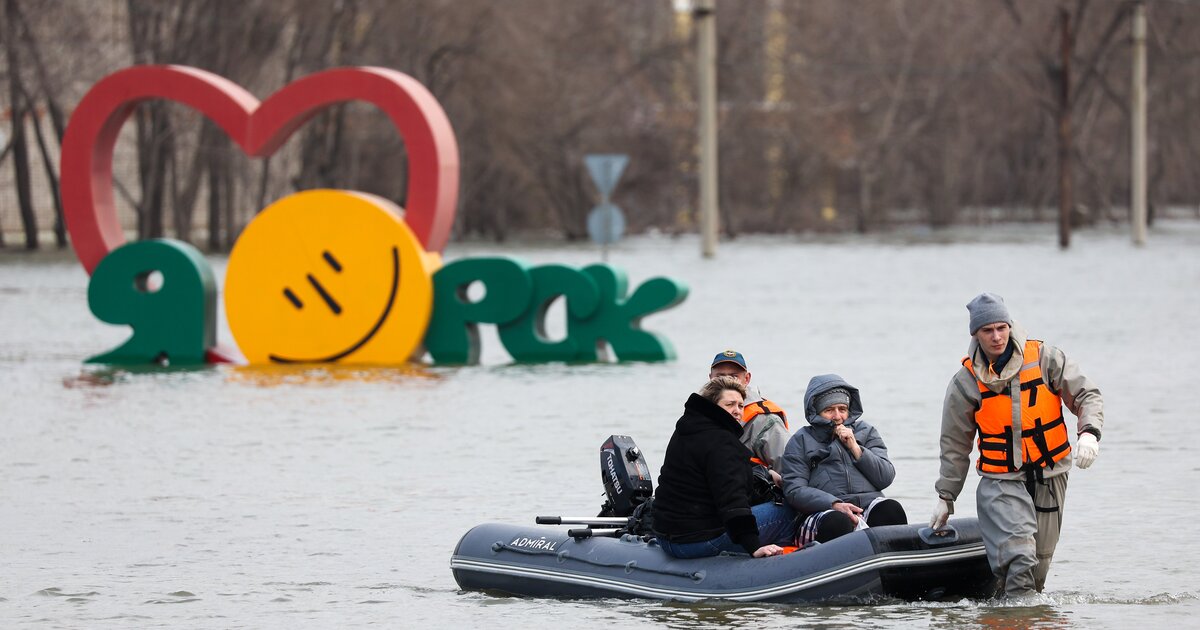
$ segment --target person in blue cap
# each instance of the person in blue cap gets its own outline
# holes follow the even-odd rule
[[[777,486],[781,484],[780,469],[783,453],[790,437],[786,412],[777,404],[763,397],[760,391],[750,385],[752,376],[742,353],[734,350],[725,350],[715,355],[710,367],[709,377],[726,376],[735,378],[748,390],[741,420],[743,431],[741,441],[752,452],[752,461],[769,468],[771,478]]]

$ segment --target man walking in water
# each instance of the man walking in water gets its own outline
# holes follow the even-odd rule
[[[946,390],[940,438],[940,474],[935,486],[939,498],[929,526],[936,529],[944,526],[964,485],[973,441],[977,441],[979,482],[976,499],[980,527],[989,562],[1008,596],[1023,597],[1042,591],[1060,532],[1068,474],[1073,462],[1085,470],[1096,460],[1103,421],[1103,401],[1100,391],[1059,348],[1027,337],[1025,331],[1014,323],[1001,297],[983,292],[968,304],[971,339],[967,356]],[[1077,441],[1073,451],[1062,412],[1063,404],[1077,417]]]

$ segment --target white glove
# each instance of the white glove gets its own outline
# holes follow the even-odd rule
[[[1098,439],[1091,433],[1083,433],[1078,439],[1076,446],[1075,463],[1082,469],[1086,469],[1092,465],[1098,456],[1099,450]]]
[[[950,515],[953,511],[952,503],[939,497],[933,514],[930,520],[930,528],[936,530],[943,528],[946,524]]]

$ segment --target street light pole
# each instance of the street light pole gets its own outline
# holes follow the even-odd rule
[[[1062,249],[1067,249],[1070,243],[1071,215],[1074,208],[1072,170],[1071,141],[1071,67],[1072,37],[1070,25],[1070,12],[1065,8],[1059,8],[1061,74],[1059,78],[1058,145],[1059,204],[1059,244]]]
[[[697,30],[698,95],[699,115],[699,178],[700,222],[702,241],[702,255],[707,258],[715,257],[718,238],[718,190],[716,49],[715,0],[694,0],[693,14]]]
[[[1146,90],[1147,71],[1146,60],[1146,26],[1145,5],[1143,1],[1139,0],[1133,5],[1132,36],[1133,51],[1132,68],[1131,113],[1131,216],[1132,241],[1137,245],[1144,245],[1146,241],[1147,221],[1147,113]]]

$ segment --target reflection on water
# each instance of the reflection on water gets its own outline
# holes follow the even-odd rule
[[[1194,314],[1200,310],[1200,225],[1158,226],[1146,248],[1132,248],[1124,232],[1079,232],[1071,252],[1058,252],[1052,230],[1030,236],[1030,226],[966,243],[873,238],[743,239],[724,245],[717,260],[700,260],[694,239],[633,239],[611,249],[609,259],[629,272],[631,286],[657,274],[682,279],[692,288],[687,302],[642,324],[671,338],[680,357],[670,364],[510,365],[493,329],[482,329],[484,366],[375,368],[292,366],[116,369],[80,363],[128,337],[128,329],[97,323],[86,307],[86,276],[76,263],[0,263],[0,381],[0,476],[4,571],[0,571],[0,625],[95,627],[117,618],[139,626],[212,627],[596,627],[652,624],[673,627],[971,628],[1188,626],[1200,615],[1194,493],[1200,474],[1186,436],[1200,406],[1200,352],[1194,351]],[[914,522],[932,511],[941,399],[967,343],[965,302],[982,289],[1000,293],[1030,333],[1065,348],[1105,392],[1107,425],[1096,465],[1072,473],[1062,536],[1044,598],[1030,605],[995,601],[805,606],[531,599],[459,592],[447,563],[460,535],[480,522],[530,523],[535,514],[595,514],[601,501],[597,447],[612,433],[633,436],[655,474],[684,400],[704,379],[713,353],[732,346],[747,355],[757,385],[797,421],[806,383],[813,374],[838,372],[861,389],[866,418],[883,433],[898,473],[887,494],[903,503]],[[453,255],[513,254],[534,263],[590,264],[599,254],[588,247],[467,247]],[[1171,521],[1132,532],[1148,505],[1171,506]],[[985,273],[976,261],[1017,260],[1028,273]],[[972,476],[955,511],[973,516],[975,480]]]
[[[1068,628],[1073,626],[1069,617],[1063,612],[1051,605],[1041,604],[994,602],[986,602],[979,606],[968,606],[938,610],[939,621],[951,627],[976,628],[987,630],[1006,630],[1018,628],[1056,630]]]
[[[439,380],[442,375],[423,365],[411,364],[392,366],[294,365],[280,365],[226,366],[222,368],[229,382],[264,387],[291,385],[318,386],[332,386],[344,382],[377,383],[410,383],[414,380]]]
[[[301,365],[294,364],[276,365],[216,365],[162,366],[148,365],[90,366],[81,370],[78,374],[61,379],[63,386],[68,389],[95,387],[106,387],[141,376],[166,376],[184,374],[204,375],[213,372],[224,374],[228,382],[263,387],[290,385],[311,386],[331,386],[343,382],[378,383],[395,383],[442,379],[443,375],[424,365],[410,364],[391,366]]]
[[[741,627],[752,628],[775,627],[865,628],[893,624],[898,627],[918,621],[927,626],[948,628],[1005,629],[1019,628],[1057,630],[1073,626],[1070,616],[1059,608],[1060,604],[1007,602],[1002,600],[975,602],[966,601],[942,604],[932,603],[911,604],[884,599],[867,604],[853,605],[808,605],[699,603],[695,604],[665,603],[646,607],[640,612],[646,619],[672,627],[686,628]],[[626,606],[630,604],[613,601],[613,605]]]
[[[107,387],[120,382],[126,382],[140,376],[157,376],[205,373],[215,369],[213,366],[201,365],[171,366],[162,366],[153,364],[123,366],[90,365],[83,368],[78,374],[62,378],[63,387],[69,389],[95,387]]]

